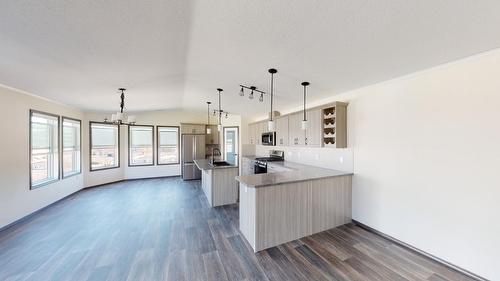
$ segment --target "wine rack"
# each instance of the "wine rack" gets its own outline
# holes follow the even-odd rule
[[[347,128],[346,119],[346,110],[347,104],[340,102],[335,102],[335,103],[328,105],[322,109],[323,116],[322,120],[323,140],[323,147],[343,148],[347,147],[347,136],[346,132]]]

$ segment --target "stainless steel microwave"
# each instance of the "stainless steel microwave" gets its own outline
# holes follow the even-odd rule
[[[262,146],[263,145],[275,146],[276,144],[276,133],[274,132],[265,132],[267,133],[262,133],[261,142]]]

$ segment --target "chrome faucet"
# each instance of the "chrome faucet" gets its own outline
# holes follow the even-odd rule
[[[212,155],[211,162],[212,166],[214,164],[215,152],[216,151],[218,152],[218,156],[222,156],[220,149],[216,147],[215,147],[213,148],[212,149]]]

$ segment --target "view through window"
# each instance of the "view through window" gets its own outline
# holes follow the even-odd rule
[[[144,126],[134,125],[129,127],[129,166],[133,166],[152,165],[154,160],[153,151],[154,133],[153,126]]]
[[[62,132],[63,156],[62,160],[63,172],[63,178],[66,177],[77,174],[81,172],[81,130],[81,121],[64,117],[63,116],[62,125],[63,123]]]
[[[30,111],[30,125],[31,135],[30,139],[31,179],[31,187],[36,187],[59,179],[59,160],[58,141],[59,117],[54,115],[34,111]]]
[[[104,169],[115,168],[119,167],[119,126],[117,125],[94,122],[90,122],[90,128],[91,164],[90,171]]]
[[[179,127],[175,127],[157,126],[157,135],[158,139],[157,143],[158,147],[157,149],[158,153],[157,162],[159,164],[179,164]]]

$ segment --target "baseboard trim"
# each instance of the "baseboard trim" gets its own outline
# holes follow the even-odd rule
[[[430,259],[447,267],[451,269],[459,272],[469,277],[479,281],[489,281],[489,280],[467,270],[446,261],[433,255],[421,250],[395,238],[377,230],[362,223],[353,219],[352,218],[352,222],[356,225],[387,240],[388,240],[415,253]]]
[[[28,220],[46,209],[54,206],[64,200],[70,197],[75,195],[80,192],[85,190],[99,187],[107,185],[112,184],[129,181],[139,180],[152,179],[168,178],[177,177],[181,177],[178,175],[174,175],[175,176],[152,177],[147,178],[143,178],[125,179],[96,185],[85,187],[70,194],[65,196],[62,198],[27,215],[4,226],[0,228],[0,236],[4,232],[16,225],[20,224]]]

